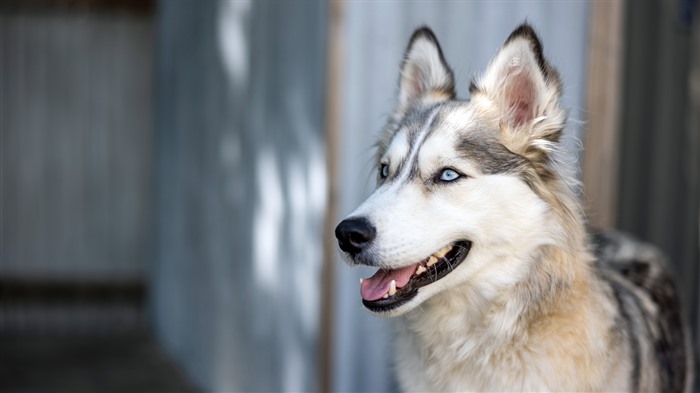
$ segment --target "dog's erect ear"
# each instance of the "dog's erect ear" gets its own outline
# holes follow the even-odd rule
[[[427,27],[422,27],[414,32],[410,40],[401,68],[398,104],[396,118],[400,118],[412,107],[426,103],[444,101],[454,98],[455,94],[455,87],[453,73],[445,60],[437,39],[432,31]]]
[[[561,95],[561,83],[557,71],[549,65],[542,52],[542,45],[532,27],[527,24],[523,24],[514,30],[508,38],[496,57],[492,60],[480,81],[471,85],[469,91],[473,94],[485,94],[497,107],[500,113],[503,125],[512,129],[525,126],[529,128],[534,123],[542,122],[543,117],[559,123],[555,128],[559,130],[563,127],[564,118],[558,102]]]

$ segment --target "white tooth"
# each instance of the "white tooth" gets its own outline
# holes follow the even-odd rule
[[[435,264],[438,260],[439,259],[435,256],[431,256],[428,261],[427,264],[427,266],[431,266]]]
[[[397,291],[396,287],[396,283],[394,279],[393,281],[392,279],[390,287],[388,294],[389,296],[393,296]]]
[[[418,276],[422,274],[428,270],[424,267],[425,266],[419,264],[419,265],[415,273],[416,276]]]
[[[362,284],[364,280],[363,278],[360,278],[360,284]]]
[[[387,295],[386,293],[383,297],[383,299],[387,299],[389,296],[388,292]]]
[[[450,246],[446,246],[434,253],[433,256],[435,256],[437,258],[442,258],[451,248]]]

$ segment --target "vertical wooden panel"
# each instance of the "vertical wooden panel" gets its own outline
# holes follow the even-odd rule
[[[692,212],[693,203],[696,209],[697,217],[693,218],[691,212],[685,224],[684,233],[686,231],[685,254],[691,256],[689,259],[692,264],[692,255],[696,255],[696,271],[695,277],[689,280],[692,284],[687,290],[689,298],[700,299],[700,267],[697,266],[700,262],[700,236],[695,237],[698,243],[693,244],[692,238],[693,234],[693,227],[698,228],[697,236],[700,231],[700,195],[700,24],[697,20],[692,29],[691,48],[691,69],[688,77],[689,81],[689,100],[688,107],[689,119],[687,137],[687,144],[688,158],[686,179],[690,182],[695,181],[695,190],[697,199],[693,202],[692,197],[688,199],[686,209]],[[700,391],[700,301],[696,301],[695,309],[691,311],[694,318],[690,319],[694,326],[695,375],[695,391]]]
[[[328,7],[328,30],[326,70],[327,75],[326,82],[325,147],[326,151],[328,196],[324,227],[323,260],[321,290],[322,295],[320,316],[319,369],[319,391],[324,392],[331,392],[333,388],[334,328],[333,311],[335,288],[336,241],[334,235],[334,229],[338,222],[338,202],[340,181],[338,179],[338,171],[340,148],[341,89],[343,50],[342,28],[344,6],[342,0],[333,0]]]
[[[584,197],[590,226],[599,228],[614,227],[618,180],[618,147],[620,123],[621,73],[623,61],[623,29],[624,1],[596,1],[591,4],[591,12],[589,36],[587,97],[586,104],[588,113],[583,156],[583,171]]]

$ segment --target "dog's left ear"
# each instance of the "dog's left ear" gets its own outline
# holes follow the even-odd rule
[[[404,115],[413,107],[432,102],[446,101],[455,97],[455,85],[452,71],[445,61],[442,51],[436,37],[430,28],[422,27],[415,31],[410,40],[401,68],[399,87],[398,105],[395,117],[400,118]]]
[[[491,62],[480,81],[471,85],[470,90],[473,97],[483,95],[494,104],[501,120],[501,130],[518,140],[519,144],[527,144],[536,140],[552,143],[558,141],[562,129],[566,120],[566,114],[559,106],[562,88],[558,72],[544,59],[541,42],[530,25],[524,23],[512,32],[497,55]],[[517,151],[519,146],[513,146]]]

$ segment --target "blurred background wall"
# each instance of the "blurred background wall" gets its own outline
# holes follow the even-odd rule
[[[321,2],[167,1],[158,2],[156,70],[157,119],[156,123],[157,183],[157,252],[152,274],[152,308],[155,331],[169,352],[181,362],[196,385],[212,391],[309,391],[318,390],[317,363],[323,235],[323,220],[326,209],[326,161],[324,147],[325,4]]]
[[[0,390],[6,392],[112,392],[192,392],[192,386],[148,332],[149,319],[146,309],[156,241],[154,205],[155,190],[154,109],[153,69],[154,63],[153,4],[147,1],[127,1],[114,2],[56,1],[3,1],[0,6]]]
[[[541,35],[545,54],[563,75],[565,106],[571,108],[567,144],[572,159],[584,166],[583,202],[601,200],[606,209],[592,210],[592,223],[601,227],[617,226],[658,244],[671,258],[695,337],[700,337],[698,248],[700,217],[700,33],[695,0],[633,2],[471,1],[437,2],[212,1],[8,0],[0,6],[0,188],[0,389],[11,391],[396,391],[390,358],[392,321],[372,317],[360,306],[358,279],[372,272],[345,266],[338,257],[332,227],[371,193],[374,181],[372,157],[375,137],[393,110],[400,61],[412,31],[423,23],[432,26],[457,77],[458,96],[467,97],[469,80],[480,73],[514,27],[527,19]],[[580,154],[577,139],[583,140],[587,154]],[[590,178],[608,181],[597,188]]]
[[[147,279],[153,256],[153,220],[152,81],[151,74],[153,46],[151,24],[146,18],[134,14],[92,15],[70,12],[49,12],[33,9],[27,12],[9,11],[0,15],[2,55],[0,61],[2,69],[2,143],[0,147],[2,170],[2,198],[1,267],[3,283],[33,282],[39,284],[66,282],[123,282],[140,286]],[[13,329],[26,318],[41,317],[41,313],[30,314],[7,310],[3,315],[3,329]],[[70,324],[72,318],[55,318],[56,323]]]

